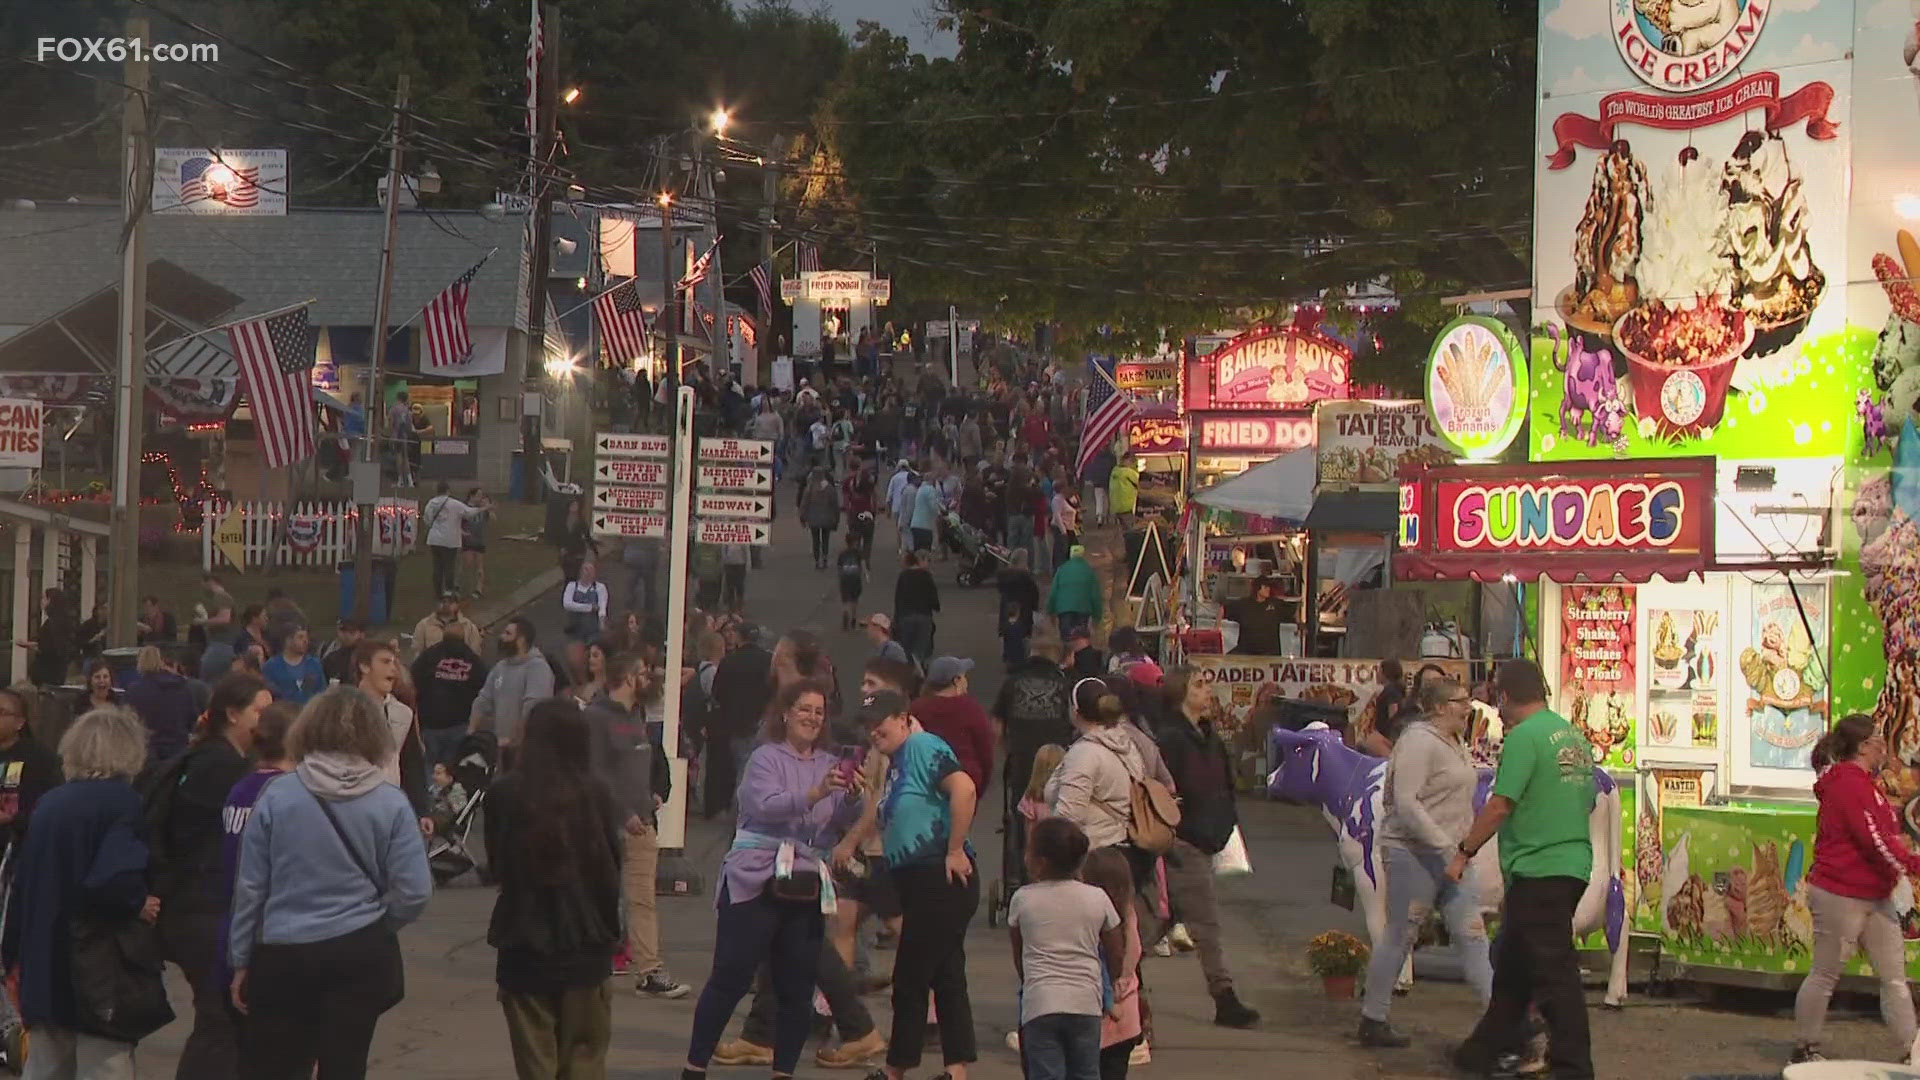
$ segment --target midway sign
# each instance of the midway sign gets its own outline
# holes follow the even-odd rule
[[[772,497],[768,495],[758,495],[702,492],[695,496],[695,513],[701,518],[740,519],[764,521],[771,519]]]

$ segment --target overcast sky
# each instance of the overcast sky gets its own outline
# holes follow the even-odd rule
[[[952,34],[939,34],[931,29],[927,0],[817,0],[826,9],[852,33],[858,21],[863,19],[876,22],[893,32],[907,37],[918,51],[934,56],[951,56],[955,46]],[[795,6],[804,9],[808,6],[805,0]]]

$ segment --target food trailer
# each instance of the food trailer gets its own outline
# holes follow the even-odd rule
[[[1532,301],[1531,370],[1474,347],[1445,350],[1447,377],[1427,380],[1436,423],[1485,430],[1523,419],[1528,461],[1430,468],[1408,477],[1395,573],[1505,577],[1538,605],[1537,653],[1562,711],[1586,733],[1596,761],[1626,781],[1629,865],[1623,877],[1634,933],[1657,945],[1663,975],[1718,983],[1791,986],[1807,971],[1812,933],[1806,902],[1815,815],[1809,750],[1837,716],[1868,711],[1880,722],[1899,763],[1920,750],[1920,487],[1900,465],[1920,462],[1920,294],[1912,131],[1920,113],[1912,56],[1915,31],[1906,7],[1845,0],[1804,7],[1734,3],[1721,21],[1676,36],[1640,7],[1591,0],[1587,28],[1542,8]],[[1910,806],[1914,784],[1898,764],[1880,779],[1897,806]],[[1920,975],[1920,918],[1905,914],[1910,974]]]

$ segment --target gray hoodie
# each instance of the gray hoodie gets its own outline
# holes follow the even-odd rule
[[[532,703],[554,695],[553,671],[537,645],[522,656],[502,659],[493,666],[482,689],[474,702],[471,718],[473,730],[491,730],[502,743],[519,743],[526,714]]]
[[[1125,843],[1131,818],[1132,781],[1146,774],[1147,767],[1124,721],[1110,728],[1096,728],[1080,736],[1068,749],[1066,755],[1046,785],[1045,794],[1051,812],[1074,822],[1084,830],[1093,849]]]
[[[650,740],[645,707],[629,708],[603,694],[586,706],[582,713],[589,730],[590,765],[594,775],[606,783],[617,805],[627,814],[638,816],[643,822],[654,823],[656,794],[663,802],[670,793],[671,776],[663,749]]]
[[[1465,839],[1475,815],[1473,802],[1478,776],[1463,747],[1423,719],[1410,724],[1395,743],[1389,762],[1383,790],[1383,821],[1380,830],[1381,841],[1399,846],[1450,851]]]

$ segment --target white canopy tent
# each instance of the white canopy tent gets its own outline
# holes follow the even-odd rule
[[[1311,446],[1287,452],[1231,478],[1195,492],[1191,499],[1204,506],[1304,523],[1314,503],[1317,468],[1316,450]]]

